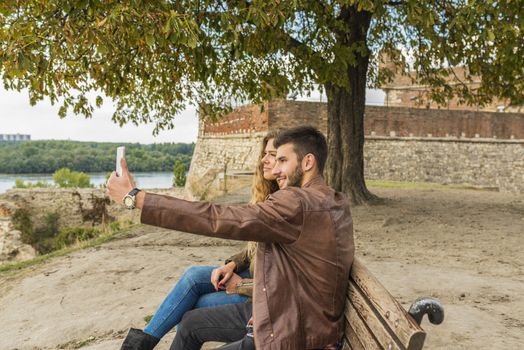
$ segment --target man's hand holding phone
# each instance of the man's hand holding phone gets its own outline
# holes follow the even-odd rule
[[[116,171],[112,172],[108,180],[106,185],[107,189],[107,193],[111,199],[120,204],[121,204],[124,197],[134,188],[135,188],[135,184],[133,179],[129,172],[126,161],[124,157],[124,151],[117,151],[117,159],[119,166],[119,171],[121,171],[121,175],[117,175]]]
[[[125,161],[125,146],[121,146],[117,148],[116,163],[116,167],[115,167],[117,175],[119,177],[123,175],[123,172],[121,163],[124,158]]]

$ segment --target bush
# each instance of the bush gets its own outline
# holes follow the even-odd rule
[[[14,188],[48,188],[53,186],[46,181],[38,181],[34,183],[29,181],[25,182],[24,181],[20,179],[16,179]]]
[[[12,217],[12,221],[14,225],[15,229],[19,230],[21,233],[21,239],[23,243],[28,244],[34,244],[33,229],[33,224],[30,215],[29,210],[23,208],[19,208],[13,213]]]
[[[100,235],[100,231],[95,228],[91,227],[86,227],[80,226],[78,227],[69,227],[62,229],[54,239],[54,249],[60,249],[65,247],[79,242],[88,240],[96,237]]]
[[[51,212],[46,214],[44,218],[44,224],[40,227],[34,227],[29,210],[25,208],[20,208],[15,211],[12,217],[15,229],[21,231],[21,239],[23,243],[32,245],[38,253],[43,254],[47,253],[53,250],[54,242],[54,238],[58,232],[58,223],[60,216],[58,212]]]
[[[82,172],[78,172],[72,171],[67,168],[62,168],[58,170],[53,174],[53,180],[59,187],[64,188],[80,187],[78,188],[94,187],[90,182],[90,177],[86,174]]]
[[[184,162],[179,158],[177,158],[175,162],[174,169],[174,175],[173,186],[176,186],[181,187],[185,185],[186,181],[186,166]]]

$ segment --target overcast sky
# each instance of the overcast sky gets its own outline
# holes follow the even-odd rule
[[[111,121],[111,116],[113,112],[113,106],[107,102],[99,109],[95,109],[93,118],[88,119],[78,116],[70,115],[63,119],[58,118],[58,105],[52,106],[48,101],[41,101],[34,106],[30,106],[27,92],[6,91],[0,86],[0,134],[29,134],[33,140],[42,140],[47,139],[110,142],[128,142],[151,143],[174,142],[196,142],[198,127],[198,122],[195,109],[190,108],[174,118],[175,129],[162,131],[156,137],[152,135],[153,125],[142,125],[138,127],[131,125],[120,127]],[[383,93],[379,90],[367,90],[367,104],[383,105]],[[307,98],[298,98],[302,100],[320,101],[320,96],[318,92]],[[322,101],[326,101],[324,94]]]

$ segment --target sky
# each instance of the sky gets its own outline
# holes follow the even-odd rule
[[[59,105],[52,106],[47,100],[38,102],[34,107],[30,105],[27,91],[7,91],[0,87],[0,134],[30,134],[32,140],[67,140],[126,143],[131,142],[136,142],[144,144],[171,142],[181,142],[185,143],[196,142],[198,130],[198,121],[195,108],[188,108],[174,118],[174,129],[161,131],[157,136],[153,136],[154,125],[145,125],[135,126],[130,124],[121,127],[110,120],[114,108],[111,104],[106,102],[100,109],[96,108],[92,118],[88,119],[71,114],[62,120],[58,116]],[[367,90],[367,104],[383,105],[384,95],[381,90]],[[321,97],[319,92],[315,92],[309,97],[298,97],[296,100],[326,101],[325,95]]]

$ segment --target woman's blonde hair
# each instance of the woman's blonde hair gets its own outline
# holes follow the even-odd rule
[[[257,161],[257,165],[254,178],[253,177],[252,194],[250,202],[252,204],[264,201],[268,195],[278,190],[279,189],[276,180],[266,180],[263,176],[263,168],[262,159],[265,155],[265,149],[269,140],[274,139],[277,135],[279,131],[270,131],[263,139],[259,156]]]
[[[278,190],[279,188],[276,180],[266,180],[263,176],[263,168],[262,159],[265,155],[265,149],[269,140],[274,139],[278,135],[278,131],[271,131],[263,138],[259,156],[257,162],[257,166],[255,171],[255,175],[253,179],[252,192],[250,203],[253,204],[264,201],[268,195]],[[257,247],[257,242],[248,242],[247,249],[247,253],[251,261],[254,261],[254,258]]]

